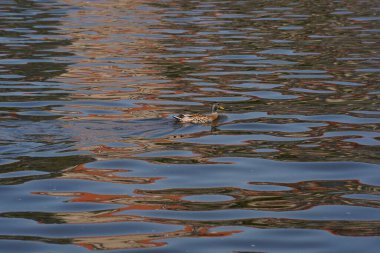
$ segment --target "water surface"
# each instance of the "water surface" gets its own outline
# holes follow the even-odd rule
[[[354,252],[376,252],[380,246],[379,83],[379,4],[371,1],[327,1],[316,4],[308,1],[186,1],[48,0],[6,1],[0,3],[0,235],[0,248],[8,252]],[[208,113],[213,102],[220,102],[226,107],[218,121],[207,125],[179,124],[171,116],[180,113]]]

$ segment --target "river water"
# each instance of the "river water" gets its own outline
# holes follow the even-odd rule
[[[377,1],[336,1],[160,0],[1,0],[0,7],[0,248],[2,252],[317,252],[377,252],[380,247],[380,113],[379,108],[380,36],[380,6]],[[209,113],[212,102],[220,102],[225,108],[217,122],[203,125],[179,124],[171,116],[181,113]]]

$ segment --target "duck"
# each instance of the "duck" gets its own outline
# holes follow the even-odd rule
[[[185,123],[201,124],[210,123],[218,119],[219,115],[217,110],[223,110],[224,108],[218,103],[214,103],[211,108],[211,114],[204,114],[206,115],[200,114],[180,114],[176,116],[173,116],[178,122]]]

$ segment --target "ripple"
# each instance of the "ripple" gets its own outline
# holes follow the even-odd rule
[[[250,99],[249,97],[245,97],[241,96],[241,97],[236,96],[234,97],[198,97],[194,99],[198,100],[214,102],[223,102],[240,101],[245,101]],[[250,94],[245,94],[248,95]]]
[[[242,92],[242,94],[246,95],[255,96],[264,99],[294,99],[298,98],[298,96],[292,95],[286,95],[279,93],[281,92],[265,91],[255,91],[251,92]]]
[[[307,52],[295,52],[294,50],[286,49],[269,49],[271,50],[266,50],[258,52],[258,53],[262,54],[275,55],[281,55],[298,56],[314,55],[318,55],[321,53]]]
[[[357,17],[349,18],[355,21],[376,21],[380,20],[380,17],[374,17],[369,16],[367,17]]]
[[[298,92],[309,93],[324,94],[328,94],[335,93],[334,91],[328,90],[315,90],[311,89],[297,88],[291,88],[290,90]]]
[[[210,59],[225,60],[251,60],[262,59],[264,58],[254,55],[249,55],[243,54],[245,55],[225,55],[209,57]]]
[[[363,86],[363,84],[353,82],[339,81],[325,81],[326,83],[333,84],[341,85],[354,86]]]
[[[235,145],[250,141],[274,141],[278,142],[283,141],[298,141],[306,139],[306,138],[281,137],[277,136],[267,135],[261,134],[257,134],[255,135],[217,135],[207,136],[196,138],[194,138],[182,139],[181,142],[193,143],[202,144],[208,144],[231,145]]]
[[[234,199],[228,196],[220,195],[191,195],[193,196],[188,196],[183,199],[185,200],[195,202],[215,202],[228,201]]]
[[[260,83],[242,83],[240,84],[232,85],[233,87],[244,88],[248,88],[265,89],[272,89],[284,86],[282,84],[278,84]]]
[[[229,125],[225,125],[220,127],[220,129],[225,130],[240,130],[261,131],[265,132],[269,131],[286,132],[286,133],[293,132],[300,132],[311,131],[313,127],[314,128],[319,127],[326,126],[326,124],[316,123],[297,123],[279,124],[257,123],[235,123],[237,124]]]
[[[287,79],[326,79],[333,78],[333,76],[331,75],[323,75],[317,74],[319,75],[307,74],[300,74],[296,75],[281,75],[280,78]]]

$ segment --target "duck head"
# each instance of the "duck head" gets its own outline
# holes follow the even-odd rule
[[[219,103],[215,103],[212,105],[212,109],[211,112],[214,113],[218,111],[216,110],[222,110],[225,108]]]

